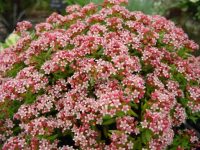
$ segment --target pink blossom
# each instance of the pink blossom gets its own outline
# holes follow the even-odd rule
[[[92,3],[82,7],[78,5],[68,6],[64,15],[53,13],[43,22],[38,24],[33,28],[29,22],[25,21],[17,24],[16,31],[20,36],[16,44],[0,52],[0,141],[3,150],[12,149],[50,149],[71,150],[75,149],[92,150],[132,150],[141,144],[141,149],[159,150],[169,148],[182,149],[181,145],[174,147],[174,141],[177,137],[188,141],[189,149],[198,148],[200,144],[198,137],[194,131],[187,129],[185,122],[200,112],[200,66],[200,57],[193,56],[191,52],[199,48],[197,44],[190,40],[181,28],[176,27],[174,23],[161,16],[156,15],[150,16],[138,11],[132,13],[122,5],[129,2],[126,0],[105,0],[100,6]]]

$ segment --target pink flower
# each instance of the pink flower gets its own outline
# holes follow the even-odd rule
[[[82,7],[78,5],[68,6],[66,10],[67,14],[63,15],[56,13],[51,14],[44,22],[38,24],[33,28],[29,22],[25,21],[17,24],[16,31],[20,37],[15,45],[0,51],[0,141],[3,150],[12,149],[50,149],[71,150],[75,149],[92,150],[131,150],[135,148],[158,150],[169,148],[183,148],[180,146],[174,147],[174,140],[187,140],[190,149],[199,147],[199,140],[194,131],[186,129],[185,122],[200,112],[200,58],[189,54],[200,47],[190,40],[181,28],[176,27],[174,23],[158,15],[146,15],[141,12],[131,12],[122,5],[128,3],[128,0],[104,0],[103,4],[97,5],[91,3]]]
[[[32,24],[28,21],[21,21],[23,22],[19,22],[17,23],[16,32],[18,33],[22,33],[26,31],[31,28],[32,28]]]

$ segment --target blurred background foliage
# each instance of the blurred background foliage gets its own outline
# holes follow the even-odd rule
[[[85,5],[91,2],[98,3],[96,4],[102,3],[103,0],[0,0],[0,42],[3,42],[8,35],[13,31],[15,26],[17,22],[25,19],[30,21],[34,24],[44,21],[47,16],[54,11],[56,11],[60,13],[64,12],[64,8],[68,5],[74,4]],[[147,14],[157,14],[162,15],[175,22],[178,26],[182,27],[189,36],[193,40],[200,44],[200,0],[129,0],[129,4],[128,4],[127,8],[132,11],[141,11]],[[62,3],[62,7],[57,8],[52,5],[53,1],[58,3]]]
[[[0,0],[0,41],[4,41],[7,36],[11,33],[12,33],[17,23],[18,22],[24,20],[24,19],[29,20],[34,23],[34,21],[40,19],[41,19],[42,22],[46,16],[43,15],[44,12],[49,14],[51,11],[49,7],[50,0]]]
[[[184,30],[188,35],[188,36],[200,45],[200,0],[156,0],[156,4],[155,2],[154,5],[155,11],[151,13],[156,14],[162,15],[176,23],[176,25],[184,29]],[[197,50],[196,55],[200,55],[200,51],[198,51]]]

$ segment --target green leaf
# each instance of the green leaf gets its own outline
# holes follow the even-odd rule
[[[191,149],[191,144],[190,146],[189,138],[187,136],[176,134],[174,138],[173,143],[167,148],[170,150],[176,150],[179,145],[181,147],[188,150]]]
[[[97,59],[102,57],[103,55],[103,48],[101,47],[99,47],[97,51],[93,54],[95,56],[93,57]]]
[[[108,131],[108,127],[107,126],[103,126],[103,134],[107,139],[109,135]]]
[[[121,81],[123,80],[123,76],[116,74],[115,75],[111,75],[112,77],[113,78],[118,80]]]
[[[40,69],[42,65],[43,65],[46,60],[50,59],[52,51],[51,47],[48,51],[44,51],[42,52],[38,55],[32,57],[32,60],[35,64],[36,62],[36,68],[39,69]]]
[[[130,115],[135,116],[133,117],[138,117],[138,113],[137,115],[133,110],[129,110],[127,113]]]
[[[200,112],[195,113],[191,113],[193,112],[189,109],[188,111],[188,108],[186,112],[187,112],[188,119],[189,119],[194,123],[196,124],[198,119],[200,118]]]
[[[130,102],[129,104],[132,108],[137,109],[138,109],[138,104],[134,103],[135,102]]]
[[[189,54],[188,56],[188,49],[184,48],[181,48],[177,53],[178,55],[184,59],[188,58]]]
[[[136,56],[141,57],[142,55],[140,51],[139,53],[139,51],[135,49],[129,48],[129,54],[132,56]]]
[[[65,67],[65,71],[57,71],[57,72],[50,74],[52,75],[48,77],[50,78],[49,81],[51,81],[53,83],[58,80],[60,79],[64,79],[73,75],[74,74],[74,70],[69,66],[69,64]]]
[[[187,106],[188,100],[187,98],[181,98],[177,100],[185,107]]]
[[[143,112],[149,107],[147,102],[145,102],[143,106],[142,104],[142,112]]]
[[[142,142],[145,144],[147,144],[150,140],[152,136],[152,131],[148,129],[144,129],[142,133]]]
[[[134,148],[132,149],[137,150],[141,150],[142,148],[142,141],[140,137],[138,137],[136,141],[134,143]]]
[[[8,118],[13,118],[14,114],[16,113],[20,106],[21,106],[22,102],[17,100],[6,100],[5,102],[1,103],[0,112],[0,120],[3,119],[7,118],[10,117]]]
[[[178,72],[176,66],[174,65],[169,66],[171,67],[170,71],[172,74],[172,80],[178,81],[179,85],[180,83],[180,88],[184,91],[185,91],[187,84],[188,83],[186,79],[182,73]]]
[[[13,104],[8,108],[8,111],[10,118],[13,118],[14,115],[18,110],[22,103],[23,102],[17,101],[19,100],[15,100],[11,103]]]
[[[16,34],[14,33],[11,33],[5,41],[5,43],[0,43],[0,50],[4,48],[7,48],[16,44],[19,38],[20,37]]]
[[[126,114],[122,111],[118,111],[117,113],[116,111],[116,116],[118,117],[122,117]]]
[[[148,73],[152,73],[154,69],[152,66],[153,65],[148,64],[144,64],[144,62],[141,62],[142,66],[142,69],[141,74],[143,75],[147,75]]]
[[[115,118],[111,118],[107,120],[104,119],[102,125],[110,125],[116,122],[116,119]]]
[[[25,95],[24,102],[26,104],[33,104],[31,103],[35,102],[37,95],[32,93],[32,92],[28,90]]]
[[[22,62],[20,63],[14,64],[12,68],[13,69],[8,70],[6,73],[7,76],[10,77],[15,77],[19,71],[26,67],[26,65]]]
[[[105,115],[104,117],[103,115],[103,120],[108,120],[112,118],[110,115]]]
[[[95,80],[92,76],[90,79],[90,86],[92,86],[92,88],[95,84]]]
[[[48,140],[52,142],[58,137],[58,134],[54,134],[56,135],[52,135],[46,138]]]
[[[19,132],[20,133],[21,132],[21,128],[18,126],[17,126],[12,129],[14,130],[12,130],[14,135],[17,136]]]

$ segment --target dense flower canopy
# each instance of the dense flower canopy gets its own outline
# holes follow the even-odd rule
[[[146,15],[141,12],[130,12],[123,6],[128,0],[105,0],[101,7],[91,3],[83,7],[76,5],[70,6],[66,8],[67,15],[63,16],[55,12],[42,23],[38,24],[33,28],[30,22],[24,21],[17,24],[16,32],[21,37],[15,45],[0,52],[0,144],[3,150],[14,149],[49,149],[70,150],[74,149],[91,150],[111,150],[146,149],[157,150],[174,148],[175,149],[188,149],[200,147],[200,143],[196,131],[186,126],[186,119],[195,120],[200,114],[200,59],[189,54],[200,47],[190,40],[183,30],[175,26],[173,22],[169,21],[163,17],[156,15],[152,16]]]

